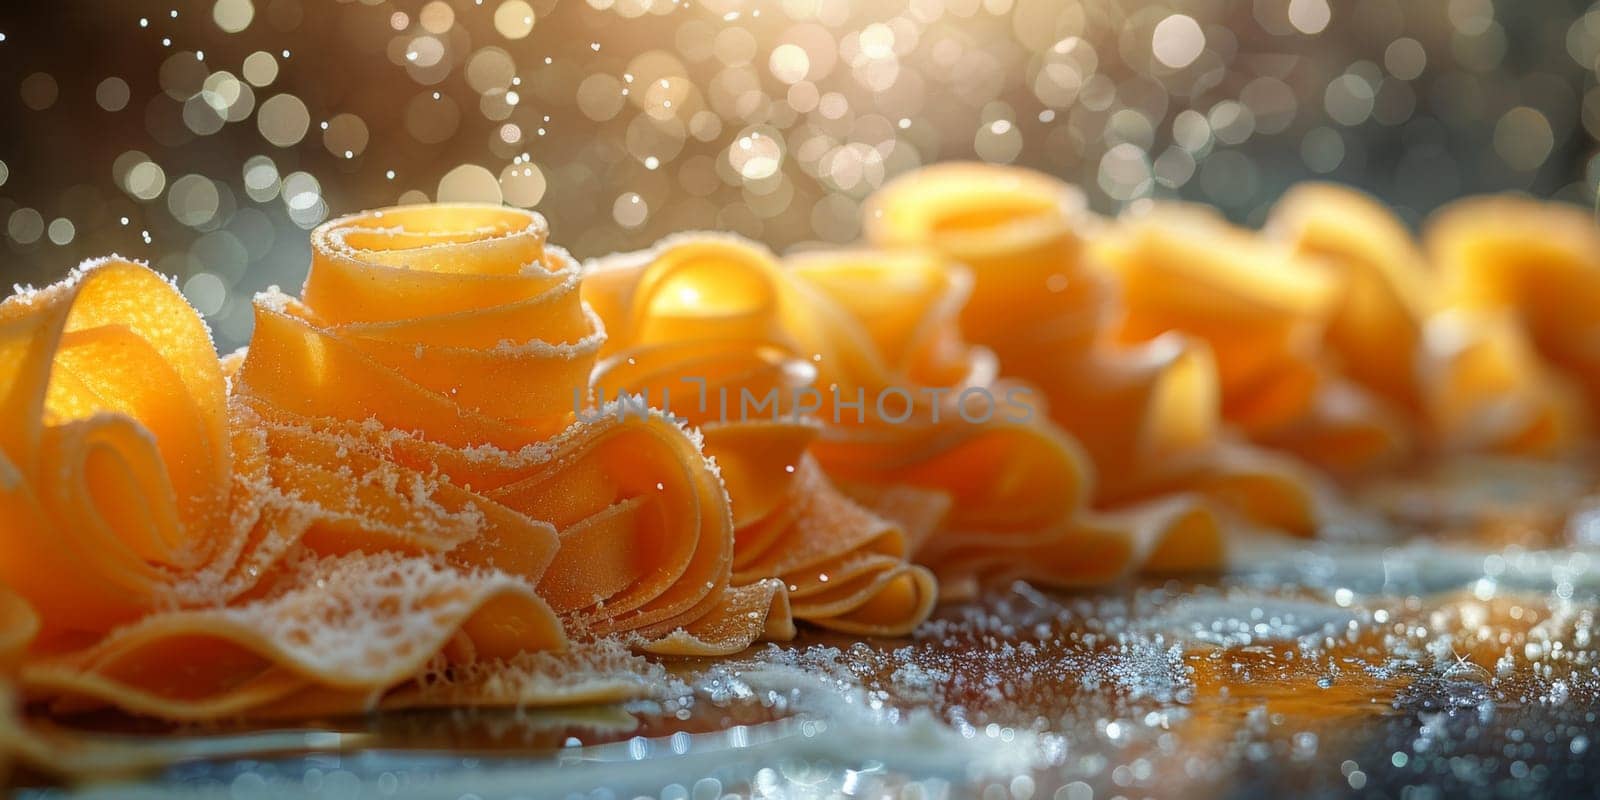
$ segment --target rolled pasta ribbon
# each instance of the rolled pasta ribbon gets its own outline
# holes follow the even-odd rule
[[[1322,261],[1335,284],[1323,344],[1338,359],[1338,370],[1398,407],[1419,414],[1422,410],[1421,388],[1417,385],[1425,323],[1437,301],[1425,258],[1403,223],[1374,199],[1354,189],[1327,183],[1303,183],[1291,189],[1273,207],[1265,229],[1267,236],[1285,242],[1300,256]]]
[[[65,281],[40,291],[23,291],[0,303],[0,408],[6,413],[0,439],[0,577],[37,612],[40,628],[34,649],[52,650],[72,647],[173,601],[173,584],[228,551],[232,455],[227,428],[225,384],[205,325],[169,282],[142,266],[115,258],[84,264]]]
[[[995,351],[1005,375],[1027,380],[1044,392],[1052,419],[1077,436],[1099,467],[1098,495],[1112,503],[1137,497],[1153,466],[1208,446],[1216,431],[1218,398],[1214,368],[1206,348],[1172,335],[1136,348],[1110,343],[1105,331],[1115,316],[1114,285],[1087,264],[1086,232],[1096,225],[1077,190],[1041,174],[1021,169],[961,163],[931,166],[895,180],[868,201],[868,238],[884,247],[930,249],[973,270],[972,293],[959,319],[966,337]]]
[[[810,320],[803,333],[806,349],[817,353],[818,382],[835,398],[852,398],[861,406],[833,408],[824,434],[814,449],[826,469],[851,482],[910,485],[952,494],[950,525],[997,525],[1039,530],[1074,513],[1085,502],[1092,478],[1077,443],[1042,419],[1029,387],[996,383],[994,354],[964,341],[956,318],[972,287],[969,273],[930,253],[853,250],[816,252],[790,257],[786,266],[809,296]]]
[[[1513,315],[1505,311],[1477,311],[1450,309],[1430,316],[1424,331],[1424,357],[1420,366],[1422,397],[1435,448],[1443,453],[1493,452],[1545,456],[1571,453],[1592,428],[1592,416],[1580,383],[1560,374],[1542,359]]]
[[[83,708],[85,700],[104,701],[128,711],[172,719],[206,719],[264,711],[274,714],[360,712],[373,707],[385,691],[418,675],[435,658],[452,658],[464,663],[511,656],[523,651],[560,648],[566,641],[559,623],[528,584],[509,575],[493,572],[467,573],[428,559],[355,553],[305,561],[287,575],[286,589],[265,598],[227,607],[194,609],[157,614],[120,629],[86,650],[31,662],[23,672],[29,687],[59,696],[53,710],[63,713]]]
[[[1207,508],[1184,497],[1165,504],[1170,513],[1106,516],[1085,512],[1094,475],[1076,442],[1043,417],[1042,404],[1029,387],[997,381],[993,353],[964,341],[957,318],[973,287],[970,273],[930,251],[883,251],[864,249],[803,254],[788,259],[789,270],[810,296],[813,322],[804,334],[818,358],[819,382],[840,395],[854,395],[874,406],[869,416],[836,414],[813,449],[823,467],[882,515],[898,519],[908,528],[925,524],[903,494],[907,490],[941,499],[947,511],[918,549],[916,559],[935,568],[945,598],[970,594],[983,579],[1020,578],[1066,586],[1103,582],[1126,574],[1159,549],[1164,565],[1188,553],[1195,569],[1217,565],[1216,521]],[[896,404],[882,402],[892,392],[900,396]]]
[[[1424,245],[1440,276],[1446,302],[1452,309],[1510,316],[1542,358],[1583,389],[1590,410],[1600,406],[1600,322],[1593,311],[1600,302],[1600,234],[1589,211],[1566,204],[1507,196],[1460,200],[1436,212],[1425,224]]]
[[[371,449],[377,465],[438,475],[442,482],[554,527],[559,545],[546,565],[532,561],[505,566],[531,584],[578,636],[626,635],[645,649],[704,654],[738,651],[762,635],[788,635],[785,601],[775,580],[732,590],[732,525],[725,494],[693,436],[659,413],[589,408],[589,376],[605,335],[580,296],[581,268],[563,250],[547,245],[545,221],[534,213],[501,207],[440,205],[387,209],[334,220],[312,232],[313,261],[301,302],[271,293],[258,299],[256,335],[238,368],[237,391],[259,414],[299,443],[268,447],[274,457],[308,460],[334,471],[356,446]],[[517,548],[479,547],[477,567],[500,567],[517,559]]]
[[[5,404],[18,421],[2,430],[7,479],[0,506],[8,523],[0,540],[5,572],[40,629],[16,674],[30,698],[76,709],[108,704],[130,711],[185,718],[255,712],[278,697],[259,692],[258,674],[272,675],[275,685],[325,689],[331,680],[372,698],[389,689],[402,674],[354,672],[340,677],[316,668],[316,654],[296,645],[317,628],[313,601],[320,593],[294,565],[308,557],[366,549],[405,555],[468,583],[475,558],[513,553],[536,576],[555,552],[555,530],[464,491],[392,465],[385,470],[360,451],[333,453],[323,441],[279,441],[289,433],[258,425],[245,405],[227,402],[223,370],[199,316],[169,282],[137,263],[111,260],[87,264],[58,286],[9,298],[0,308],[4,324]],[[520,604],[496,603],[471,610],[450,633],[463,646],[509,635],[510,627],[488,623],[505,611],[531,632],[530,647],[562,642],[559,622],[541,599]],[[415,607],[365,634],[365,645],[425,659],[435,656],[418,629],[433,623],[426,607]],[[338,573],[351,584],[350,606],[380,602],[370,591],[381,574],[354,566]],[[305,614],[305,629],[286,629],[271,609],[293,606]],[[108,660],[99,656],[132,637],[141,643]],[[255,661],[218,643],[223,639],[247,643]],[[216,635],[216,620],[226,618],[228,631]]]
[[[1031,170],[983,164],[952,162],[926,167],[896,178],[869,199],[864,217],[869,242],[884,248],[928,248],[972,269],[974,278],[971,295],[961,312],[962,331],[969,340],[992,348],[1004,363],[1033,355],[1043,345],[1082,346],[1099,338],[1113,308],[1107,302],[1111,286],[1085,267],[1086,243],[1084,229],[1094,224],[1082,194],[1070,186]]]
[[[860,634],[903,635],[927,618],[938,593],[928,570],[908,563],[908,531],[862,509],[835,489],[807,451],[820,430],[814,415],[823,404],[810,385],[817,371],[801,355],[787,328],[802,310],[795,286],[762,249],[738,239],[685,234],[645,252],[613,256],[593,263],[584,279],[583,295],[604,321],[609,335],[594,376],[600,391],[638,393],[639,400],[667,408],[704,432],[706,453],[715,459],[730,499],[735,528],[732,580],[749,585],[774,577],[785,585],[794,617],[825,627]]]
[[[1071,187],[1042,174],[1019,168],[956,163],[931,166],[897,178],[868,200],[866,223],[869,239],[883,247],[931,250],[972,269],[972,297],[961,312],[961,327],[969,338],[997,352],[1002,375],[1038,386],[1047,401],[1050,418],[1078,438],[1096,466],[1095,506],[1107,509],[1144,503],[1181,489],[1187,480],[1214,488],[1226,485],[1222,473],[1248,460],[1254,465],[1236,477],[1260,486],[1260,460],[1235,457],[1239,445],[1218,445],[1221,397],[1217,360],[1206,342],[1170,331],[1151,331],[1147,341],[1119,341],[1116,335],[1120,317],[1118,295],[1125,291],[1089,259],[1091,241],[1103,227],[1086,209],[1082,196]],[[1263,487],[1283,493],[1255,506],[1306,510],[1301,519],[1278,513],[1273,519],[1302,534],[1312,529],[1310,494],[1303,478],[1291,470]],[[1209,566],[1221,559],[1218,553],[1196,565]],[[1214,499],[1232,500],[1234,493],[1225,492]]]
[[[1309,183],[1296,187],[1274,206],[1266,232],[1329,267],[1338,287],[1323,342],[1339,371],[1406,414],[1432,449],[1449,452],[1482,451],[1546,454],[1570,448],[1584,422],[1570,390],[1543,367],[1516,326],[1499,313],[1439,308],[1441,288],[1416,242],[1400,220],[1377,200],[1356,190],[1331,184]]]
[[[1320,342],[1337,298],[1338,285],[1326,269],[1287,246],[1234,227],[1213,212],[1196,207],[1166,206],[1137,217],[1124,218],[1096,244],[1096,253],[1120,281],[1126,313],[1119,335],[1138,342],[1176,330],[1207,341],[1215,355],[1224,417],[1256,441],[1290,451],[1322,467],[1348,473],[1401,457],[1409,444],[1403,420],[1389,406],[1336,373],[1323,359]]]
[[[266,606],[308,591],[285,560],[294,550],[393,549],[432,559],[510,545],[536,562],[554,552],[554,531],[466,493],[439,493],[419,475],[390,471],[389,482],[370,482],[374,472],[294,472],[277,485],[269,479],[284,465],[266,458],[267,431],[237,426],[239,409],[229,411],[224,376],[204,324],[170,282],[136,263],[109,259],[87,264],[57,286],[15,296],[0,304],[3,400],[14,421],[0,429],[6,478],[0,504],[6,523],[0,545],[3,574],[20,588],[15,604],[36,622],[38,637],[7,626],[6,662],[17,661],[19,686],[31,697],[69,707],[114,706],[169,718],[252,711],[268,698],[245,690],[259,674],[292,675],[297,686],[324,686],[332,680],[375,696],[393,685],[398,675],[355,673],[336,678],[293,661],[291,639],[306,634],[275,627]],[[505,629],[482,624],[497,613],[488,609],[451,623],[418,608],[383,611],[374,608],[365,645],[432,658],[428,637],[458,637],[462,644]],[[249,664],[207,636],[211,621],[227,617],[232,637],[251,640],[258,658]],[[516,612],[530,626],[561,634],[554,615],[536,598]],[[309,506],[290,496],[318,484],[334,502]],[[114,665],[97,655],[135,636],[143,645],[119,653]],[[372,602],[360,580],[352,578],[350,603]],[[164,692],[181,682],[184,699]]]
[[[965,344],[954,321],[969,288],[966,274],[937,258],[866,251],[802,257],[779,269],[761,249],[734,239],[699,237],[673,240],[650,252],[602,259],[585,278],[585,292],[612,334],[596,383],[615,383],[661,401],[690,377],[698,386],[673,398],[672,410],[701,425],[729,486],[737,525],[736,575],[780,574],[787,583],[797,616],[828,614],[817,623],[855,632],[883,632],[892,618],[902,631],[926,614],[934,593],[927,572],[903,564],[906,542],[920,543],[916,558],[963,581],[981,576],[939,556],[933,543],[952,532],[986,536],[995,548],[1060,547],[1083,497],[1084,465],[1069,439],[1037,423],[974,425],[959,417],[958,390],[991,391],[993,354]],[[817,464],[845,483],[840,488],[880,513],[871,515],[838,496]],[[773,393],[765,419],[754,420],[744,399]],[[1076,582],[1054,567],[1025,571],[1037,578]],[[898,406],[867,409],[886,391],[900,391]],[[922,389],[943,389],[951,395],[930,405]]]

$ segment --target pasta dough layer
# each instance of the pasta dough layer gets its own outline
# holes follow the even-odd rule
[[[1033,419],[1024,399],[1002,419],[993,406],[1013,400],[1014,386],[996,382],[994,353],[964,343],[955,320],[971,288],[966,271],[942,259],[876,250],[812,254],[778,265],[759,247],[729,237],[683,236],[647,252],[609,257],[593,266],[584,281],[584,294],[603,319],[610,337],[597,376],[612,391],[635,392],[701,426],[729,487],[736,523],[736,576],[779,575],[785,582],[798,617],[852,632],[904,632],[927,615],[936,591],[929,571],[903,563],[908,553],[940,576],[945,593],[970,591],[980,578],[1003,573],[1060,584],[1125,573],[1133,552],[1151,550],[1179,528],[1204,543],[1213,527],[1209,512],[1192,506],[1184,525],[1143,524],[1141,538],[1130,529],[1082,526],[1077,519],[1089,479],[1078,446],[1047,422]],[[1091,562],[1065,571],[1058,560],[1029,560],[1033,551],[1071,551],[1077,538],[1118,537],[1124,546],[1090,554]],[[994,558],[964,558],[957,542],[982,543]]]
[[[103,705],[177,718],[253,712],[296,686],[331,683],[374,697],[405,677],[406,666],[435,656],[429,636],[504,648],[512,628],[484,623],[497,616],[527,631],[533,647],[559,647],[565,639],[553,611],[529,591],[518,604],[487,590],[453,616],[433,616],[424,593],[388,614],[393,625],[364,631],[363,646],[414,657],[389,663],[400,672],[322,666],[327,644],[304,646],[317,634],[337,629],[338,614],[375,613],[384,607],[378,581],[390,567],[355,560],[336,574],[348,593],[341,602],[306,576],[302,564],[338,550],[392,549],[417,555],[407,569],[438,569],[454,593],[477,579],[449,564],[477,550],[514,549],[537,574],[555,551],[555,530],[463,492],[450,493],[417,473],[367,471],[356,453],[326,473],[294,469],[294,459],[272,460],[267,446],[280,432],[240,424],[249,409],[227,401],[223,371],[200,319],[171,284],[142,266],[114,260],[89,264],[62,285],[9,298],[0,309],[6,324],[7,403],[23,423],[7,428],[4,559],[17,604],[35,624],[10,639],[19,684],[30,698],[73,709]],[[298,629],[282,624],[289,606],[300,617]],[[306,503],[303,492],[325,491],[324,502]],[[296,447],[297,457],[316,457],[315,446]]]
[[[167,604],[177,578],[227,554],[232,455],[227,425],[224,381],[205,326],[170,283],[142,266],[118,260],[88,263],[63,282],[44,290],[19,293],[0,304],[0,405],[7,421],[0,429],[0,529],[8,533],[0,549],[0,579],[31,605],[41,621],[35,648],[54,648],[97,635]]]
[[[1328,184],[1305,184],[1292,190],[1275,206],[1267,227],[1268,235],[1291,244],[1298,254],[1316,259],[1334,276],[1339,287],[1322,341],[1332,363],[1342,373],[1406,416],[1425,447],[1440,452],[1489,451],[1546,455],[1570,449],[1584,423],[1582,410],[1572,389],[1542,365],[1523,333],[1503,314],[1451,305],[1427,260],[1403,224],[1376,200],[1352,189]]]
[[[547,245],[543,219],[526,211],[483,206],[431,206],[382,210],[330,222],[313,232],[313,263],[301,301],[274,295],[259,300],[257,332],[239,368],[238,391],[280,424],[335,447],[321,465],[337,470],[348,439],[367,443],[379,464],[433,473],[448,484],[555,527],[560,545],[547,567],[516,569],[582,635],[627,634],[649,649],[653,641],[678,632],[663,649],[711,654],[740,650],[762,635],[792,634],[777,582],[762,582],[733,594],[731,518],[726,496],[694,437],[658,413],[586,415],[589,375],[603,340],[600,326],[579,295],[580,268],[565,252]],[[480,566],[501,566],[517,549],[485,553]],[[284,447],[285,458],[306,450]]]
[[[1570,450],[1600,401],[1600,352],[1594,348],[1595,301],[1600,299],[1600,236],[1588,211],[1566,205],[1512,197],[1484,197],[1459,201],[1438,211],[1425,227],[1424,238],[1430,258],[1438,269],[1441,292],[1454,315],[1440,337],[1447,345],[1472,351],[1474,369],[1459,378],[1481,392],[1491,388],[1512,407],[1502,414],[1514,431],[1523,430],[1530,450]]]
[[[761,248],[735,239],[708,235],[678,237],[648,252],[615,256],[595,263],[584,279],[583,294],[605,322],[608,338],[596,375],[596,386],[613,394],[629,392],[668,408],[704,431],[707,454],[715,458],[728,491],[735,520],[734,580],[743,583],[773,576],[783,581],[795,617],[826,627],[859,634],[905,634],[929,616],[938,592],[930,571],[906,562],[916,533],[868,512],[838,492],[808,451],[821,430],[817,416],[824,404],[811,383],[817,373],[789,331],[803,316],[814,313],[794,281]]]
[[[807,349],[818,354],[819,385],[831,387],[834,398],[864,400],[871,408],[864,414],[838,407],[814,450],[821,465],[872,508],[909,526],[927,524],[905,495],[907,489],[921,496],[920,505],[945,509],[915,556],[939,573],[943,597],[970,595],[981,579],[1023,578],[1056,585],[1075,585],[1125,575],[1145,548],[1129,530],[1085,528],[1079,515],[1092,492],[1093,474],[1078,443],[1042,416],[1042,400],[1029,388],[998,380],[994,352],[965,342],[957,318],[973,287],[970,273],[935,254],[861,249],[811,253],[790,258],[787,266],[809,294],[815,321],[802,330]],[[1181,532],[1175,527],[1150,530],[1150,545]],[[1212,518],[1201,511],[1192,530],[1204,539]],[[1105,547],[1090,542],[1111,539]]]
[[[1584,301],[1596,236],[1584,213],[1509,199],[1464,201],[1429,223],[1427,256],[1392,212],[1354,189],[1303,183],[1277,203],[1263,233],[1235,227],[1207,208],[1164,204],[1105,223],[1092,217],[1075,191],[1043,175],[1007,167],[944,163],[900,177],[868,202],[868,236],[884,246],[932,249],[973,267],[976,288],[961,318],[969,334],[1001,355],[1002,374],[1030,381],[1045,391],[1053,418],[1080,438],[1097,466],[1097,506],[1110,507],[1178,491],[1197,491],[1247,522],[1309,532],[1317,523],[1307,471],[1234,442],[1236,435],[1297,457],[1339,477],[1426,456],[1483,451],[1540,455],[1568,452],[1580,440],[1588,414],[1570,382],[1595,386],[1578,342],[1586,341]]]
[[[1151,519],[1173,518],[1156,511],[1187,503],[1195,521],[1216,510],[1247,523],[1308,535],[1317,524],[1308,476],[1293,463],[1241,444],[1223,430],[1226,391],[1237,368],[1211,343],[1173,326],[1151,326],[1144,336],[1118,337],[1128,295],[1140,291],[1095,265],[1090,250],[1106,239],[1106,225],[1089,214],[1079,192],[1046,176],[1017,168],[955,163],[929,167],[898,178],[869,199],[866,220],[869,239],[883,247],[937,253],[972,270],[971,298],[960,309],[960,325],[968,337],[998,354],[1000,375],[1038,387],[1049,417],[1080,441],[1094,465],[1092,507],[1102,511],[1128,512],[1144,522],[1126,529],[1125,536],[1137,540]],[[1222,559],[1219,534],[1213,530],[1194,538],[1212,545],[1179,548],[1160,560],[1163,569],[1180,568],[1176,553],[1186,553],[1189,568],[1215,568]]]

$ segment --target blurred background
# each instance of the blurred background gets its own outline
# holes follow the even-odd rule
[[[1600,130],[1600,10],[1567,0],[914,0],[907,3],[818,0],[12,0],[0,4],[0,280],[7,284],[53,281],[81,259],[113,252],[144,259],[175,278],[227,351],[249,339],[251,294],[271,284],[297,288],[309,263],[306,231],[331,215],[398,203],[473,199],[536,208],[551,220],[553,239],[583,257],[646,246],[668,232],[699,227],[736,231],[781,249],[856,238],[861,200],[890,176],[932,161],[973,158],[1030,165],[1080,184],[1103,213],[1163,196],[1210,202],[1241,222],[1256,222],[1290,182],[1327,177],[1375,191],[1412,221],[1462,193],[1515,190],[1593,204]]]

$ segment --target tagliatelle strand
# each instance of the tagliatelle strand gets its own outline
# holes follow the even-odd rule
[[[704,431],[706,452],[716,460],[730,499],[735,522],[734,579],[740,583],[776,578],[784,585],[794,617],[822,626],[859,634],[904,634],[926,619],[938,594],[928,570],[906,562],[911,548],[905,530],[861,508],[834,488],[808,451],[821,429],[812,414],[823,405],[818,397],[809,410],[796,408],[816,372],[789,331],[802,304],[797,288],[760,247],[726,237],[683,235],[644,253],[618,255],[596,262],[585,277],[583,294],[605,322],[609,337],[596,374],[596,387],[613,395],[639,392],[641,400],[667,407]]]
[[[225,549],[231,464],[222,376],[205,326],[169,282],[139,265],[114,259],[87,264],[57,286],[8,298],[0,307],[0,400],[8,415],[0,450],[0,529],[14,533],[0,545],[0,578],[36,608],[42,624],[36,647],[66,646],[67,641],[96,635],[165,605],[176,577],[203,564]]]
[[[910,528],[925,524],[892,490],[905,489],[942,498],[943,515],[923,538],[916,557],[940,575],[942,597],[970,595],[983,580],[1022,578],[1046,584],[1071,586],[1109,582],[1138,568],[1150,553],[1169,548],[1176,537],[1191,540],[1178,550],[1196,558],[1188,568],[1215,567],[1217,556],[1200,556],[1201,551],[1218,552],[1214,517],[1208,508],[1191,502],[1179,513],[1152,516],[1135,524],[1133,516],[1098,518],[1086,511],[1095,477],[1078,443],[1044,417],[1046,401],[1032,386],[998,379],[994,352],[965,341],[958,317],[974,290],[972,274],[930,251],[856,249],[802,254],[787,260],[796,281],[808,289],[815,323],[805,331],[809,344],[821,353],[819,382],[842,394],[868,398],[873,410],[865,417],[836,414],[813,450],[825,468],[869,503],[893,502],[872,508]]]
[[[603,334],[579,296],[580,269],[563,251],[546,245],[543,219],[526,211],[482,206],[433,206],[383,210],[329,222],[313,233],[313,262],[302,301],[270,297],[258,304],[258,332],[238,371],[239,392],[315,438],[337,431],[375,441],[387,462],[437,473],[451,484],[557,528],[559,547],[547,570],[527,577],[579,635],[633,635],[644,646],[681,628],[717,632],[686,646],[680,633],[669,648],[710,654],[740,650],[762,634],[788,634],[788,623],[768,624],[767,616],[786,612],[775,586],[760,588],[768,606],[752,616],[747,595],[729,596],[732,548],[730,516],[723,488],[691,436],[658,413],[580,415]],[[737,609],[739,625],[726,620]]]
[[[931,251],[971,268],[972,295],[961,311],[959,324],[968,337],[998,353],[1001,376],[1038,387],[1050,418],[1074,435],[1095,465],[1093,507],[1108,510],[1143,507],[1175,493],[1193,492],[1187,502],[1216,508],[1247,523],[1307,534],[1317,525],[1309,485],[1293,464],[1242,454],[1243,446],[1225,440],[1220,431],[1225,384],[1213,346],[1174,331],[1154,331],[1145,341],[1118,341],[1123,295],[1132,290],[1094,264],[1089,250],[1104,237],[1106,225],[1088,213],[1081,195],[1065,184],[1026,169],[956,163],[933,166],[899,177],[869,199],[865,220],[870,240],[883,247]],[[1222,561],[1220,548],[1188,548],[1193,568],[1213,568]],[[1233,486],[1248,484],[1270,494],[1241,505]],[[1206,533],[1196,540],[1215,544],[1219,538]],[[1252,514],[1270,508],[1270,521]]]
[[[1495,356],[1501,375],[1497,382],[1516,381],[1515,391],[1533,392],[1532,403],[1553,406],[1544,425],[1561,430],[1560,440],[1570,438],[1571,416],[1563,410],[1575,395],[1561,384],[1570,381],[1586,401],[1588,417],[1600,406],[1600,355],[1594,309],[1600,298],[1600,237],[1590,211],[1563,204],[1507,196],[1461,199],[1437,212],[1424,227],[1424,243],[1439,274],[1442,295],[1457,316],[1449,333],[1459,332],[1459,325],[1469,325],[1475,337],[1493,335],[1500,340]],[[1526,358],[1530,351],[1556,370],[1550,378]]]
[[[369,709],[387,689],[415,676],[460,634],[472,648],[471,660],[511,657],[521,651],[559,648],[565,641],[559,623],[528,585],[507,575],[463,573],[427,559],[353,554],[305,563],[291,575],[292,589],[233,607],[196,609],[157,615],[119,630],[89,649],[69,656],[38,660],[23,669],[28,686],[65,695],[55,710],[71,711],[73,697],[114,697],[125,711],[177,719],[207,719],[250,711],[270,703],[282,714],[282,704],[311,687],[349,694],[348,714]]]
[[[1426,446],[1441,452],[1497,451],[1548,455],[1570,449],[1585,422],[1574,392],[1540,363],[1523,333],[1494,309],[1440,308],[1449,301],[1427,259],[1399,219],[1375,199],[1347,187],[1314,183],[1297,186],[1275,205],[1266,232],[1326,266],[1339,285],[1323,341],[1340,371],[1408,416]]]
[[[8,476],[3,504],[8,535],[1,544],[9,580],[38,620],[38,634],[16,671],[26,696],[62,708],[114,707],[162,716],[188,718],[255,713],[290,689],[339,681],[357,696],[375,699],[407,676],[405,666],[440,655],[427,644],[430,635],[504,651],[505,620],[520,619],[533,647],[560,646],[564,638],[553,612],[531,592],[516,610],[506,601],[471,603],[453,618],[436,616],[425,595],[389,613],[391,625],[365,630],[362,646],[410,655],[388,673],[318,669],[325,653],[305,648],[305,637],[336,628],[325,592],[298,565],[342,552],[387,550],[409,558],[406,569],[428,568],[461,581],[504,580],[468,564],[466,573],[448,563],[472,553],[515,550],[536,575],[554,553],[554,530],[403,468],[380,469],[360,452],[346,451],[320,472],[295,459],[317,458],[316,442],[294,441],[276,456],[270,450],[282,432],[256,425],[247,408],[226,402],[223,372],[202,321],[170,283],[141,265],[113,260],[90,264],[57,287],[8,299],[0,309],[6,325],[8,406],[25,415],[8,429],[4,461],[21,466]],[[338,574],[348,582],[345,613],[375,613],[385,606],[376,582],[388,568],[358,560]],[[295,608],[300,628],[281,625],[287,608]]]

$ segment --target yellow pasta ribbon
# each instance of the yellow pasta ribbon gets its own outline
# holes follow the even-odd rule
[[[1502,308],[1443,307],[1452,302],[1410,232],[1394,214],[1375,199],[1356,190],[1331,184],[1309,183],[1295,187],[1273,207],[1266,233],[1325,265],[1338,286],[1322,344],[1339,371],[1408,416],[1425,445],[1438,452],[1492,451],[1546,455],[1571,448],[1584,424],[1580,401],[1569,387],[1543,365],[1524,334]]]
[[[852,503],[833,486],[808,451],[821,430],[814,414],[822,405],[820,398],[801,410],[798,392],[809,387],[817,372],[787,330],[805,307],[797,286],[760,247],[729,237],[684,234],[645,252],[614,256],[595,263],[584,279],[583,294],[605,322],[608,337],[596,375],[596,386],[611,393],[642,392],[641,400],[667,407],[703,431],[707,454],[715,459],[730,498],[735,526],[734,581],[742,584],[776,576],[786,586],[794,615],[813,624],[859,634],[904,635],[929,616],[938,591],[928,570],[906,562],[914,534]]]
[[[1524,450],[1547,451],[1570,448],[1575,437],[1586,431],[1600,399],[1600,349],[1596,348],[1595,302],[1600,299],[1600,237],[1590,211],[1564,204],[1507,196],[1460,200],[1434,213],[1424,228],[1424,243],[1438,276],[1441,294],[1454,317],[1440,337],[1445,343],[1473,353],[1473,369],[1461,378],[1471,390],[1498,390],[1511,408],[1502,408],[1495,429],[1523,430]]]
[[[1185,556],[1158,559],[1153,568],[1213,568],[1223,556],[1217,533],[1204,531],[1205,508],[1220,507],[1253,523],[1308,534],[1316,524],[1306,478],[1292,463],[1230,440],[1220,430],[1224,383],[1211,345],[1166,327],[1135,337],[1117,336],[1124,315],[1122,296],[1131,291],[1093,263],[1090,248],[1104,237],[1104,224],[1091,216],[1077,190],[1034,171],[990,165],[951,163],[927,167],[895,179],[867,201],[867,236],[882,247],[931,251],[971,268],[972,294],[960,311],[960,328],[973,341],[998,353],[1000,375],[1037,386],[1051,419],[1075,436],[1095,465],[1094,508],[1128,514],[1142,523],[1126,529],[1128,537],[1149,540],[1149,520],[1170,517],[1175,495],[1194,513],[1181,525],[1193,540],[1210,544],[1179,549]]]
[[[53,648],[99,634],[166,604],[177,577],[199,568],[220,554],[228,521],[232,463],[223,378],[205,326],[169,282],[145,268],[127,261],[108,260],[85,265],[63,282],[42,291],[23,291],[0,304],[0,404],[7,422],[0,430],[0,530],[7,532],[0,550],[0,578],[36,609],[42,625],[37,647]]]
[[[112,260],[88,264],[60,285],[15,296],[3,303],[6,405],[20,421],[4,431],[5,494],[1,496],[3,577],[38,621],[16,679],[27,696],[70,710],[105,705],[174,719],[254,712],[297,691],[335,684],[373,698],[437,655],[439,642],[456,640],[492,655],[523,647],[561,647],[565,640],[554,614],[531,590],[506,591],[508,577],[471,565],[468,553],[513,549],[538,570],[554,551],[554,531],[467,493],[438,493],[420,474],[395,471],[375,482],[352,476],[362,454],[349,452],[343,465],[319,473],[294,469],[296,461],[270,459],[267,445],[276,432],[236,424],[249,416],[245,406],[229,408],[223,371],[202,321],[169,282],[137,263]],[[418,590],[398,609],[385,606],[379,589],[395,564],[349,562],[346,612],[389,623],[363,631],[373,669],[356,671],[353,660],[331,666],[307,636],[338,627],[324,589],[305,576],[303,563],[361,549],[391,549],[420,556],[408,569],[425,569],[440,579],[433,585],[460,602],[458,615],[434,614],[440,595]]]
[[[1042,399],[1031,388],[997,380],[994,353],[966,342],[957,319],[973,288],[970,272],[930,252],[859,249],[808,253],[789,258],[786,266],[807,293],[808,324],[796,326],[805,348],[817,355],[818,381],[841,406],[824,413],[829,425],[812,450],[824,468],[870,507],[909,526],[922,524],[927,507],[946,509],[915,555],[940,576],[943,597],[969,596],[983,579],[1024,578],[1058,586],[1102,582],[1126,573],[1180,526],[1148,528],[1144,537],[1089,521],[1081,513],[1092,490],[1093,474],[1078,443],[1043,417]],[[1210,515],[1196,509],[1195,525],[1185,530],[1205,537]],[[850,411],[839,400],[865,401],[866,413]]]
[[[584,415],[589,376],[603,339],[597,320],[580,299],[580,267],[563,251],[547,244],[543,218],[529,212],[499,207],[446,205],[387,209],[333,221],[313,231],[313,262],[301,301],[271,295],[257,302],[257,331],[238,371],[238,392],[262,413],[308,440],[340,445],[321,462],[328,469],[341,467],[342,439],[363,441],[378,451],[379,462],[437,474],[443,480],[555,528],[560,545],[547,564],[507,564],[514,547],[485,554],[482,563],[522,574],[579,635],[627,635],[658,652],[706,654],[737,651],[764,634],[781,637],[792,634],[781,586],[772,580],[731,588],[733,540],[726,495],[694,438],[660,413]],[[289,457],[305,448],[286,446],[274,452]]]

